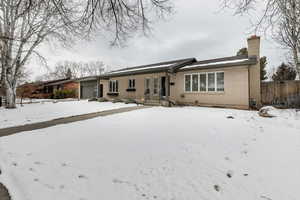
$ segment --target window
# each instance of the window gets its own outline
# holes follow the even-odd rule
[[[146,83],[145,81],[146,87],[145,88],[150,90],[150,78],[146,78]]]
[[[224,91],[224,72],[218,72],[216,73],[217,79],[216,83],[217,81],[217,91]]]
[[[135,87],[135,79],[129,79],[129,89],[134,89]]]
[[[206,72],[208,73],[190,74],[185,74],[184,77],[184,82],[185,92],[199,92],[197,91],[204,92],[224,92],[224,72]]]
[[[154,78],[154,85],[153,92],[154,94],[158,94],[158,89],[159,79],[158,78]]]
[[[215,91],[215,73],[208,73],[208,91]]]
[[[197,92],[198,91],[199,83],[199,77],[198,76],[200,75],[196,74],[193,74],[192,77],[192,90],[193,92]]]
[[[116,80],[110,80],[109,83],[109,92],[113,93],[117,93],[118,91],[118,81]]]
[[[186,92],[190,92],[191,90],[191,75],[185,75],[185,90]]]
[[[206,73],[202,73],[201,75],[200,73],[200,91],[202,92],[207,90],[207,74]]]

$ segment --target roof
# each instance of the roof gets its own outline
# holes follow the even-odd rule
[[[54,83],[63,81],[67,80],[71,80],[68,78],[64,78],[60,79],[52,80],[48,81],[44,81],[39,84],[43,85],[48,85]]]
[[[75,82],[77,80],[75,79],[68,79],[64,80],[59,80],[53,81],[49,83],[45,84],[45,86],[50,86],[63,84],[71,82]]]
[[[239,56],[226,57],[222,58],[208,60],[198,61],[180,68],[180,71],[194,70],[205,69],[221,68],[228,67],[235,67],[239,66],[252,65],[257,63],[257,57],[255,56],[249,57],[245,55],[241,55]]]
[[[99,75],[95,76],[89,76],[76,79],[75,81],[81,82],[82,81],[92,81],[100,79],[100,77],[103,77]]]
[[[109,72],[105,74],[98,76],[94,76],[84,77],[76,80],[79,81],[89,81],[101,79],[108,79],[111,77],[126,76],[142,74],[164,72],[175,73],[178,71],[196,70],[203,69],[209,69],[218,68],[231,67],[246,66],[256,64],[257,60],[256,56],[249,57],[245,55],[241,55],[239,56],[233,56],[207,60],[198,61],[194,58],[189,58],[183,59],[157,63],[126,68],[121,69]]]
[[[135,67],[125,68],[118,70],[112,71],[108,73],[103,75],[103,77],[110,77],[121,76],[132,75],[148,73],[154,73],[165,72],[169,71],[172,72],[179,68],[188,64],[190,64],[196,61],[196,59],[194,58],[186,58],[188,59],[183,59],[170,61],[157,63],[146,65],[137,66]]]

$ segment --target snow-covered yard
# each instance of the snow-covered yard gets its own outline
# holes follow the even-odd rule
[[[136,104],[113,103],[109,102],[89,102],[85,100],[79,101],[71,101],[52,103],[54,102],[46,102],[42,101],[41,103],[26,104],[22,107],[18,105],[18,109],[9,110],[9,109],[0,108],[0,128],[11,127],[11,126],[22,125],[36,122],[40,122],[54,119],[58,118],[71,116],[89,113],[121,108],[126,107],[136,106]]]
[[[13,200],[94,200],[98,199],[113,200],[141,200],[145,199],[170,200],[254,200],[294,200],[299,199],[300,193],[300,113],[293,110],[283,110],[279,112],[280,116],[273,118],[260,118],[255,111],[245,111],[225,109],[183,107],[185,108],[166,108],[157,107],[93,119],[0,138],[0,165],[2,172],[0,180],[6,184],[13,196]]]

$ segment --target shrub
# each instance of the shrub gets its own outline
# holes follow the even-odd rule
[[[121,103],[124,102],[120,99],[114,99],[113,98],[112,103]]]
[[[98,98],[97,101],[100,102],[106,102],[109,101],[105,98]]]
[[[122,101],[126,104],[138,103],[135,101],[137,100],[132,99],[126,99]]]
[[[53,98],[56,99],[72,98],[73,98],[77,95],[76,94],[75,90],[69,90],[65,89],[63,90],[56,90],[53,95]]]
[[[95,97],[92,98],[88,99],[88,102],[97,101],[99,100]]]

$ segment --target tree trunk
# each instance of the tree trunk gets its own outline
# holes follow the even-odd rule
[[[300,62],[299,60],[297,48],[294,48],[293,51],[293,55],[295,67],[297,73],[296,80],[300,80]]]
[[[300,65],[299,54],[298,53],[300,52],[300,48],[299,47],[297,52],[296,50],[297,55],[296,60],[297,58],[296,69],[297,75],[296,80],[300,80]]]
[[[16,87],[14,86],[10,86],[9,83],[6,87],[6,108],[11,109],[16,108]]]

